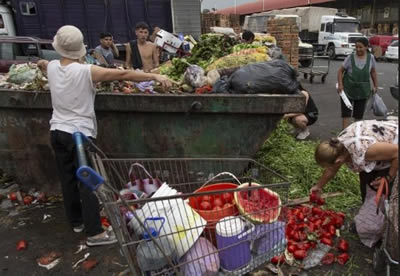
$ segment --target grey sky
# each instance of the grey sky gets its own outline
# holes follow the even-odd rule
[[[257,0],[203,0],[202,5],[202,10],[205,9],[213,9],[211,8],[222,9],[228,7],[234,6],[236,1],[236,5],[240,5],[245,3],[254,2]]]

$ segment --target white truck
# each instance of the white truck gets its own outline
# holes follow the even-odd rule
[[[332,60],[338,56],[346,56],[354,51],[355,47],[355,41],[359,38],[364,36],[359,31],[360,22],[355,18],[339,13],[337,9],[332,8],[314,7],[300,7],[294,8],[268,11],[266,14],[275,14],[298,15],[301,19],[300,37],[303,42],[310,43],[314,46],[314,51],[319,52],[325,52]]]

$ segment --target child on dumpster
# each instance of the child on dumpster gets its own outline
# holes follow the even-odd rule
[[[85,230],[87,238],[86,242],[87,246],[95,246],[113,244],[116,240],[114,233],[103,230],[101,223],[99,211],[99,203],[95,194],[78,181],[75,174],[77,168],[75,146],[72,134],[78,130],[93,140],[97,137],[97,126],[94,108],[95,91],[94,83],[103,81],[124,80],[139,82],[153,80],[160,82],[165,90],[172,84],[164,76],[127,70],[108,69],[89,64],[80,64],[79,61],[86,53],[81,31],[75,27],[66,25],[60,28],[54,37],[53,46],[61,56],[61,60],[54,60],[50,62],[43,60],[38,61],[38,66],[42,71],[47,72],[51,95],[53,110],[50,126],[51,143],[55,154],[56,162],[60,179],[66,214],[68,220],[74,232],[81,232]]]
[[[302,93],[306,98],[306,107],[304,113],[291,113],[285,114],[283,118],[287,120],[291,124],[295,127],[296,131],[296,139],[303,140],[307,138],[311,134],[308,127],[316,122],[318,118],[318,109],[315,104],[309,93],[299,84],[300,93]]]

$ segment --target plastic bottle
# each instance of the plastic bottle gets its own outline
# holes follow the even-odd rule
[[[143,234],[143,241],[138,244],[137,251],[137,258],[138,264],[142,271],[146,275],[151,275],[160,272],[169,267],[169,263],[157,246],[150,237],[146,230]],[[165,217],[152,217],[145,219],[144,224],[155,240],[162,249],[167,257],[174,262],[176,261],[177,257],[175,249],[171,240],[167,236],[159,237],[160,232],[165,222]],[[158,221],[162,221],[160,228],[157,230],[154,228],[147,225],[147,221]],[[167,272],[162,275],[169,275]]]

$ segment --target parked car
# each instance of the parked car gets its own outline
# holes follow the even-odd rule
[[[13,64],[17,64],[29,62],[36,62],[40,59],[52,60],[60,58],[59,54],[54,50],[51,44],[52,40],[29,37],[7,36],[0,36],[0,73],[6,73],[9,71],[9,67]]]
[[[393,61],[397,61],[399,59],[398,52],[399,41],[398,40],[394,40],[387,49],[386,53],[385,54],[385,58],[388,60]]]
[[[375,35],[369,38],[369,43],[371,47],[380,47],[382,51],[381,54],[384,55],[388,47],[393,41],[393,40],[398,39],[397,37],[386,35]]]

